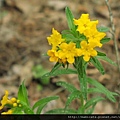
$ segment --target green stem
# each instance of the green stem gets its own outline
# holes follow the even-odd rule
[[[74,68],[75,67],[77,71],[77,72],[80,85],[80,90],[82,94],[81,103],[81,104],[78,110],[78,113],[82,114],[86,113],[85,112],[84,104],[86,100],[87,102],[87,75],[86,74],[87,62],[84,61],[82,55],[81,57],[77,57],[75,60]]]
[[[80,85],[80,88],[83,95],[84,100],[86,101],[87,99],[87,85],[86,72],[86,67],[87,63],[84,61],[82,57],[80,57],[76,59],[76,63],[74,64],[76,64],[76,68],[78,73],[78,77]]]

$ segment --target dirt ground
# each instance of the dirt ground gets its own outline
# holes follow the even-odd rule
[[[51,30],[53,27],[60,32],[65,29],[68,29],[65,13],[65,7],[68,6],[73,13],[75,18],[79,18],[82,13],[90,13],[90,18],[94,20],[99,19],[99,25],[110,27],[109,14],[104,0],[1,0],[0,3],[0,96],[1,98],[7,88],[11,96],[17,96],[18,88],[22,81],[24,80],[27,87],[30,103],[32,105],[39,99],[43,97],[54,95],[59,95],[61,99],[54,101],[50,102],[43,111],[49,110],[55,108],[63,108],[65,104],[67,96],[69,95],[68,91],[62,88],[55,85],[55,81],[63,80],[69,82],[73,84],[77,87],[79,87],[78,79],[76,75],[67,75],[57,76],[50,79],[50,83],[46,85],[42,85],[40,81],[34,77],[33,72],[33,67],[37,65],[42,65],[44,69],[50,71],[52,67],[53,67],[55,63],[50,63],[47,57],[42,54],[45,54],[50,47],[48,43],[46,38],[51,34]],[[105,62],[101,61],[105,69],[105,75],[101,75],[97,69],[92,66],[88,68],[87,73],[89,77],[96,79],[111,91],[118,92],[118,85],[120,81],[119,75],[118,71],[116,67]],[[112,10],[114,18],[114,22],[116,29],[116,37],[118,45],[119,51],[120,54],[120,0],[109,0]],[[117,102],[113,103],[108,100],[103,101],[98,103],[96,106],[94,113],[104,114],[111,113],[117,113],[119,99],[117,98]],[[109,58],[116,62],[116,58],[114,44],[112,39],[109,43],[105,44],[101,50],[106,53]],[[70,107],[77,109],[79,103],[76,99]],[[111,33],[107,33],[107,37],[111,37]]]

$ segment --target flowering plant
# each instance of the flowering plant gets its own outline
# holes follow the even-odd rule
[[[63,30],[61,34],[56,30],[53,27],[52,31],[52,35],[48,36],[47,39],[50,46],[51,44],[51,48],[52,49],[48,50],[47,54],[50,58],[49,57],[50,62],[57,62],[54,66],[51,71],[42,76],[42,78],[54,76],[64,74],[77,74],[80,85],[80,89],[75,88],[75,86],[69,83],[63,81],[59,81],[58,80],[57,85],[64,87],[71,93],[68,97],[64,108],[60,108],[47,111],[46,113],[49,114],[53,113],[56,114],[72,114],[70,113],[79,114],[92,114],[97,103],[98,102],[105,99],[101,96],[100,95],[96,97],[89,99],[88,100],[88,95],[89,93],[93,93],[104,94],[107,98],[113,102],[117,101],[116,100],[115,97],[118,93],[111,92],[100,83],[98,81],[91,78],[87,77],[86,72],[87,67],[89,63],[92,63],[100,72],[100,73],[104,74],[105,72],[103,67],[99,60],[100,59],[104,60],[111,64],[116,65],[115,63],[106,56],[106,54],[101,52],[97,50],[98,46],[100,49],[104,44],[110,40],[111,39],[106,37],[105,38],[106,34],[105,32],[109,31],[109,29],[105,27],[97,27],[98,23],[98,20],[91,21],[88,14],[82,14],[79,19],[75,19],[72,13],[68,7],[67,6],[65,10],[67,19],[69,30]],[[20,86],[19,88],[18,95],[18,99],[8,99],[8,92],[6,91],[5,95],[2,100],[1,103],[0,109],[1,109],[6,105],[10,105],[11,109],[7,112],[3,112],[6,114],[7,113],[12,113],[17,114],[15,113],[25,114],[23,113],[32,114],[40,114],[45,105],[52,100],[58,99],[58,96],[47,97],[39,100],[39,101],[34,104],[32,108],[30,106],[27,95],[27,91],[23,82]],[[76,99],[77,97],[80,101],[80,105],[78,105],[78,110],[69,108],[69,106],[74,99]],[[69,64],[73,64],[73,68],[69,68]],[[88,84],[90,84],[94,87],[89,88],[88,89]],[[37,108],[36,112],[33,111]]]

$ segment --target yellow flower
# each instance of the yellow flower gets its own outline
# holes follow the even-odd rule
[[[96,56],[97,55],[97,51],[93,49],[95,48],[93,47],[96,47],[96,44],[94,43],[87,43],[85,40],[80,43],[81,48],[77,49],[77,52],[78,56],[82,56],[83,54],[83,58],[87,63],[89,61],[91,56]]]
[[[98,23],[97,19],[96,21],[90,21],[89,16],[89,14],[82,14],[80,18],[78,20],[74,19],[74,24],[78,26],[77,28],[77,32],[78,30],[81,34],[84,33],[85,30],[90,29],[92,28],[90,27],[94,24],[98,24]]]
[[[5,94],[2,99],[1,102],[0,110],[4,108],[3,107],[8,103],[8,94],[9,94],[7,90],[6,89]]]
[[[1,102],[0,110],[3,109],[4,106],[7,105],[11,105],[11,108],[13,107],[12,106],[15,107],[22,104],[20,104],[20,101],[19,101],[15,98],[14,97],[10,99],[9,100],[8,95],[9,93],[6,89],[5,94],[2,99]],[[12,109],[9,110],[6,112],[1,113],[3,114],[12,114],[13,110],[12,112]]]
[[[53,28],[52,31],[52,35],[49,36],[51,37],[47,37],[47,38],[49,45],[52,45],[52,49],[56,49],[56,47],[64,41],[64,40],[59,32]]]
[[[106,34],[102,32],[100,32],[96,29],[96,25],[93,25],[91,28],[91,29],[85,31],[84,34],[88,39],[89,44],[90,42],[94,42],[97,44],[95,45],[101,47],[102,45],[100,42],[101,39],[105,37]]]
[[[48,59],[52,62],[58,62],[58,56],[56,50],[55,50],[51,49],[53,50],[48,50],[47,54],[51,57]]]
[[[66,59],[68,63],[72,63],[70,64],[74,63],[74,58],[77,54],[76,48],[76,44],[71,42],[71,43],[66,44],[68,43],[62,43],[60,46],[60,50],[58,51],[58,55],[60,59]]]
[[[1,114],[12,114],[13,112],[11,109],[6,112],[2,112]]]

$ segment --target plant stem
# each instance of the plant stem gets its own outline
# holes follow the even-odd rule
[[[76,61],[76,65],[75,65],[77,70],[79,82],[80,84],[80,89],[83,95],[84,100],[86,101],[87,99],[87,85],[86,74],[86,70],[85,72],[86,68],[86,64],[87,65],[85,61],[84,61],[82,57],[79,57]]]

